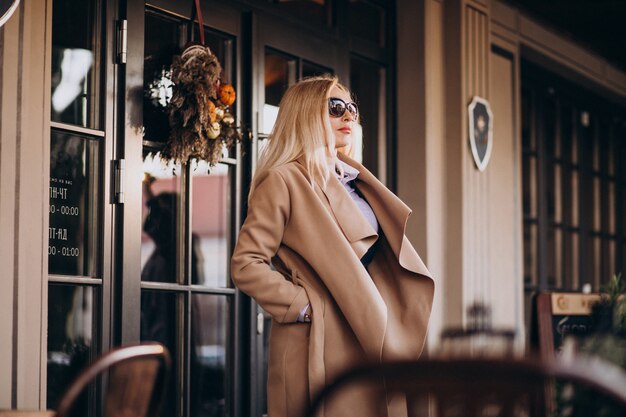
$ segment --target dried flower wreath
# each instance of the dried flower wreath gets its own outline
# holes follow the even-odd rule
[[[186,48],[180,56],[175,56],[171,66],[172,95],[166,106],[170,128],[170,135],[165,147],[161,152],[162,158],[185,164],[192,159],[205,160],[213,167],[221,159],[224,148],[228,148],[234,143],[241,140],[242,135],[236,125],[231,109],[237,95],[231,84],[220,84],[221,66],[217,58],[206,45],[193,45]]]

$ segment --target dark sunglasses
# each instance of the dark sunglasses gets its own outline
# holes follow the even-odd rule
[[[343,100],[332,96],[329,100],[329,112],[330,116],[335,117],[342,117],[346,111],[346,110],[350,112],[354,120],[356,120],[358,113],[358,107],[356,103],[352,102],[347,103]]]

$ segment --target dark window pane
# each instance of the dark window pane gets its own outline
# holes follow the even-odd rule
[[[179,342],[183,336],[183,332],[179,325],[179,312],[181,308],[178,302],[178,295],[170,292],[151,290],[142,290],[141,299],[141,341],[155,341],[167,346],[172,358],[172,367],[164,400],[161,415],[165,417],[174,417],[178,415],[176,411],[178,406],[177,399],[181,397],[180,387],[182,382],[179,378],[180,366]]]
[[[93,287],[72,285],[50,284],[48,292],[47,391],[47,408],[52,409],[56,408],[58,401],[71,382],[75,379],[78,374],[96,355],[96,341],[100,310],[99,301],[100,297],[98,288]],[[87,398],[82,398],[78,406],[78,410],[82,416],[87,416]]]
[[[330,24],[331,0],[274,0],[273,2],[278,4],[278,8],[288,14],[309,24],[322,25],[326,25]]]
[[[560,131],[562,160],[567,164],[571,164],[576,162],[576,152],[574,148],[576,142],[573,136],[572,121],[574,116],[572,107],[566,102],[560,107]]]
[[[528,286],[535,286],[538,284],[537,271],[537,229],[536,224],[526,223],[524,225],[524,284]]]
[[[532,104],[532,91],[526,88],[522,88],[522,93],[521,97],[522,103],[521,105],[522,109],[522,146],[524,150],[531,151],[535,151],[535,146],[533,126],[532,119],[533,116],[531,112]]]
[[[273,127],[277,116],[279,103],[284,93],[291,84],[295,83],[297,76],[297,62],[295,58],[280,53],[266,48],[264,59],[265,102],[263,108],[263,116],[261,130],[263,134],[269,134]]]
[[[192,202],[192,218],[191,277],[192,284],[214,287],[228,287],[230,282],[228,268],[230,256],[228,239],[231,228],[231,184],[228,166],[220,164],[213,168],[209,176],[205,163],[192,170]]]
[[[231,322],[230,311],[230,298],[223,296],[200,294],[192,294],[191,338],[192,342],[190,364],[191,392],[191,415],[198,417],[204,416],[209,417],[230,415],[228,408],[230,394],[228,390],[230,383],[227,370],[229,346],[229,339],[228,329]]]
[[[328,74],[332,74],[333,73],[332,69],[321,66],[307,61],[303,61],[302,66],[302,78],[304,78]]]
[[[370,3],[364,0],[349,0],[349,22],[351,35],[374,43],[381,47],[385,47],[385,12],[383,8]]]
[[[292,58],[270,50],[266,50],[265,57],[265,103],[274,106],[278,106],[283,95],[286,90],[296,79],[296,61]]]
[[[182,25],[180,21],[165,17],[155,13],[146,12],[145,17],[144,69],[144,85],[145,89],[143,111],[143,121],[145,130],[144,137],[148,141],[165,143],[169,136],[169,125],[168,118],[165,108],[172,94],[169,70],[173,56],[180,53],[180,49]]]
[[[98,230],[100,197],[99,180],[99,141],[85,136],[59,132],[52,130],[51,137],[49,203],[49,224],[48,269],[50,274],[81,276],[97,276],[97,246],[101,236]]]
[[[359,116],[362,129],[362,146],[355,144],[354,157],[358,160],[362,160],[363,164],[375,175],[379,176],[384,172],[379,171],[385,167],[379,166],[379,161],[384,161],[384,155],[380,154],[381,149],[384,153],[384,145],[386,144],[385,105],[385,71],[382,66],[352,56],[350,64],[350,85],[355,100],[359,107]]]
[[[98,109],[97,103],[98,97],[99,75],[95,64],[99,58],[98,25],[100,2],[92,0],[66,0],[53,3],[52,43],[52,63],[51,84],[52,88],[51,107],[51,120],[93,128],[99,128],[97,115]]]

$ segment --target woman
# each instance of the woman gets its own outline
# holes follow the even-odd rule
[[[360,164],[336,150],[351,145],[353,131],[357,130],[358,109],[347,90],[333,76],[307,78],[289,88],[281,101],[276,123],[253,180],[249,200],[248,215],[239,235],[232,260],[232,277],[237,286],[256,300],[273,318],[269,347],[268,398],[269,417],[300,416],[318,391],[343,371],[365,361],[384,361],[396,359],[417,359],[422,351],[433,298],[434,284],[427,269],[403,232],[411,210]],[[330,404],[325,404],[325,416],[362,415],[379,415],[367,398],[357,393]]]

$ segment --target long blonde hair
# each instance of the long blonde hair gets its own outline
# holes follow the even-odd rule
[[[257,179],[261,178],[266,171],[274,167],[283,165],[302,157],[312,187],[316,182],[324,188],[330,175],[329,164],[334,155],[335,139],[330,125],[328,109],[328,100],[331,89],[336,86],[348,92],[347,88],[340,84],[335,76],[329,75],[324,75],[304,79],[288,88],[280,102],[276,122],[269,136],[269,142],[261,154],[252,184],[252,191],[255,187]]]

